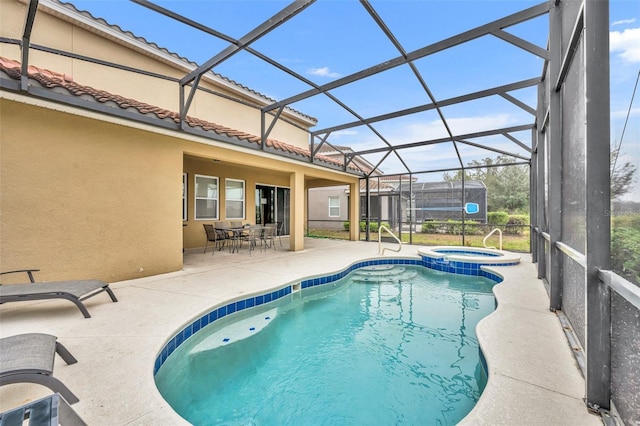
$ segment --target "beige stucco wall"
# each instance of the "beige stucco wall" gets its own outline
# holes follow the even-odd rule
[[[202,247],[205,241],[202,221],[194,220],[193,178],[196,173],[220,178],[220,219],[225,220],[224,182],[226,178],[245,180],[245,223],[255,221],[255,183],[286,187],[291,189],[290,228],[290,250],[303,250],[308,188],[344,184],[357,185],[358,177],[298,161],[201,137],[130,121],[33,97],[29,94],[0,91],[0,270],[39,268],[38,280],[96,278],[111,282],[173,271],[181,269],[183,248]],[[163,107],[177,104],[177,84],[61,56],[32,50],[29,58],[32,65],[69,75],[78,83]],[[178,77],[185,72],[39,11],[31,42]],[[256,109],[199,92],[189,113],[204,114],[200,118],[253,134],[259,133],[260,117]],[[14,0],[0,0],[0,36],[20,39],[26,6]],[[282,122],[275,127],[271,137],[293,145],[307,148],[307,132]],[[182,219],[182,173],[188,173],[188,221]],[[0,43],[0,55],[20,61],[20,49],[15,45]],[[231,89],[204,81],[204,86],[229,93]]]
[[[191,155],[186,155],[184,161],[184,171],[187,175],[187,220],[184,224],[184,244],[185,248],[203,247],[206,241],[203,225],[216,222],[212,220],[195,220],[195,174],[218,177],[219,193],[219,220],[240,220],[227,218],[225,212],[225,179],[243,180],[245,184],[245,214],[242,220],[243,224],[249,223],[255,224],[256,207],[255,202],[255,191],[256,183],[278,186],[289,186],[289,173],[254,167],[250,168],[244,166],[203,157],[195,157]],[[203,153],[210,155],[218,150],[208,149],[209,153]]]
[[[111,282],[182,269],[182,248],[202,247],[205,242],[202,221],[194,220],[193,177],[195,173],[216,176],[221,180],[220,218],[225,220],[224,179],[229,178],[246,180],[245,222],[254,222],[255,212],[254,192],[256,183],[291,187],[291,250],[302,250],[306,210],[306,195],[308,187],[329,182],[357,182],[357,177],[254,151],[245,150],[187,135],[154,128],[29,98],[5,93],[0,100],[0,269],[41,268],[38,280],[96,278]],[[183,173],[188,173],[188,219],[183,227],[181,202]]]
[[[0,270],[32,267],[41,269],[39,280],[61,279],[99,278],[110,282],[133,277],[150,275],[180,269],[182,265],[182,210],[176,200],[181,200],[182,154],[168,137],[0,99],[1,122],[0,143],[1,154],[0,195],[1,217]]]
[[[30,64],[69,76],[77,83],[85,85],[173,111],[179,113],[179,86],[177,82],[140,74],[69,57],[30,49]],[[31,36],[31,43],[131,67],[178,79],[185,76],[188,70],[177,65],[170,65],[122,44],[44,12],[41,7],[36,15]],[[259,109],[202,91],[198,91],[188,112],[191,116],[254,135],[261,135],[261,121]],[[0,36],[21,40],[26,10],[26,5],[16,0],[0,0]],[[269,137],[303,148],[308,147],[309,137],[305,130],[279,120]],[[241,90],[233,90],[227,85],[217,84],[213,79],[205,77],[198,86],[256,104],[256,100]],[[0,55],[20,61],[20,50],[14,45],[0,43]],[[287,117],[299,124],[305,124],[295,116]],[[105,27],[105,31],[115,31]],[[188,87],[185,96],[189,94]]]

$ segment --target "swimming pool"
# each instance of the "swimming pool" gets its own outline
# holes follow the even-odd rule
[[[157,366],[156,383],[163,396],[178,413],[193,424],[277,424],[302,423],[325,424],[456,423],[472,409],[483,388],[485,377],[474,332],[476,323],[495,309],[495,300],[490,290],[496,281],[483,277],[454,275],[424,268],[418,260],[405,264],[370,264],[354,265],[341,273],[302,281],[270,294],[269,300],[245,309],[232,308],[233,315],[225,315],[187,337]]]

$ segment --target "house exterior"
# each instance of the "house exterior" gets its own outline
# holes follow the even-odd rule
[[[417,176],[401,175],[384,175],[360,156],[354,156],[352,162],[365,172],[372,172],[367,195],[366,180],[360,182],[359,190],[360,218],[365,221],[368,215],[371,221],[388,223],[392,228],[397,230],[400,223],[420,223],[427,221],[461,220],[463,207],[467,203],[474,203],[478,205],[478,212],[471,215],[466,215],[467,219],[486,224],[487,217],[487,189],[482,181],[466,181],[463,199],[462,182],[418,182]],[[334,187],[314,188],[309,191],[309,228],[339,230],[344,229],[344,222],[348,220],[347,208],[350,198],[349,186],[336,186]],[[351,148],[344,146],[326,146],[319,148],[323,155],[337,160],[346,154],[354,153]]]
[[[303,250],[309,188],[343,185],[357,192],[360,172],[353,166],[346,170],[337,160],[321,155],[310,157],[308,130],[317,120],[293,109],[284,109],[264,144],[261,137],[261,107],[274,102],[262,95],[212,72],[203,74],[186,116],[181,120],[177,81],[197,67],[194,63],[76,8],[71,4],[50,0],[40,0],[33,24],[27,56],[21,47],[29,4],[16,0],[0,0],[0,141],[1,157],[0,204],[1,208],[0,271],[32,267],[40,268],[39,280],[97,278],[110,282],[180,270],[183,249],[203,247],[206,239],[202,224],[229,219],[246,223],[284,221],[290,238],[290,250]],[[344,207],[357,220],[359,208],[357,196]],[[358,240],[358,226],[351,226],[350,239]]]
[[[349,220],[350,188],[347,184],[320,188],[313,188],[309,190],[308,225],[308,229],[344,230],[344,223]],[[345,154],[354,153],[350,147],[335,145],[324,144],[319,147],[319,152],[324,156],[342,163]],[[373,165],[360,156],[357,156],[352,159],[352,163],[359,169],[370,174],[373,170],[372,176],[377,176],[380,174]],[[359,185],[361,192],[365,184],[364,179]],[[362,207],[356,216],[358,219],[362,211]]]
[[[479,205],[476,213],[466,215],[467,219],[482,223],[487,223],[487,189],[484,182],[469,180],[464,183],[464,198],[461,181],[425,182],[418,182],[395,184],[395,188],[403,199],[409,199],[411,194],[411,210],[413,210],[412,218],[413,222],[420,223],[427,221],[461,220],[464,204],[473,203]],[[405,220],[409,219],[409,212],[407,211]]]

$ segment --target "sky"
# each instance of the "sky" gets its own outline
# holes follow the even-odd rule
[[[318,85],[322,85],[400,56],[399,52],[385,35],[360,2],[353,0],[319,0],[250,45],[252,48]],[[485,89],[541,76],[543,60],[494,36],[486,36],[413,62],[433,97],[439,101]],[[453,0],[371,0],[370,4],[407,53],[536,5],[541,1],[513,0],[471,1]],[[631,101],[640,68],[640,0],[610,0],[610,48],[611,144],[617,146],[622,141],[618,165],[630,162],[637,165],[640,175],[640,93]],[[200,64],[224,50],[229,43],[124,0],[72,1],[77,7]],[[431,103],[431,99],[409,66],[403,65],[331,91],[334,96],[364,118]],[[289,0],[172,0],[155,3],[238,40],[289,5]],[[362,126],[331,133],[330,144],[350,147],[356,151],[384,147],[386,142],[397,145],[446,137],[448,132],[436,111],[432,110],[372,124],[374,131]],[[489,129],[533,123],[531,115],[502,98],[495,96],[441,108],[452,135],[461,135]],[[309,85],[275,68],[243,50],[215,67],[214,71],[275,100],[281,100],[310,89]],[[401,150],[403,164],[395,155],[369,154],[364,158],[381,169],[387,174],[412,172],[459,167],[460,162],[452,144],[448,143]],[[355,121],[356,117],[323,94],[289,105],[295,109],[319,120],[314,131]],[[547,14],[506,29],[510,33],[542,48],[546,47],[548,32]],[[497,149],[528,157],[528,153],[512,140],[499,136],[473,139],[477,143],[485,143]],[[458,143],[457,148],[464,164],[498,154]],[[536,88],[527,88],[508,93],[535,108],[537,100]],[[635,189],[624,198],[640,202],[640,176],[636,176]],[[511,134],[528,147],[531,142],[530,131]],[[441,180],[442,173],[433,173],[420,180]]]

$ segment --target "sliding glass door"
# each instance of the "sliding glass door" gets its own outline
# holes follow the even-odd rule
[[[276,223],[280,222],[283,224],[282,235],[289,235],[290,223],[290,188],[278,187],[263,185],[256,185],[255,201],[256,203],[256,224]]]

